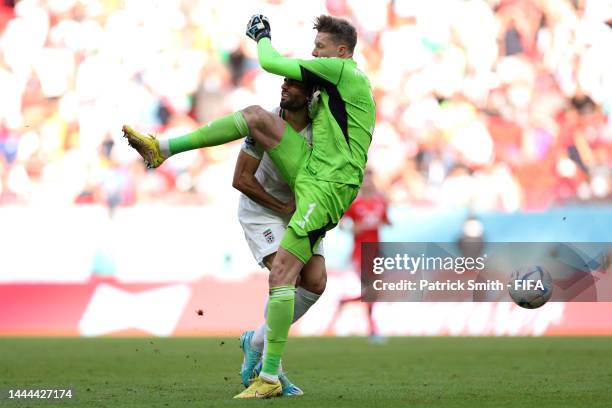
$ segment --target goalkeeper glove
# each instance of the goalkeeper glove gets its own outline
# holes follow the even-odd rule
[[[271,39],[271,33],[270,24],[268,18],[261,14],[257,14],[252,16],[247,25],[246,35],[252,39],[257,42],[262,38],[266,37]]]

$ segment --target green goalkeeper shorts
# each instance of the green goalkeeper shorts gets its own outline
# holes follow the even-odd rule
[[[303,137],[290,127],[286,126],[285,132],[279,144],[268,151],[270,157],[294,192],[296,204],[296,210],[291,219],[281,242],[281,247],[293,254],[305,264],[312,257],[313,252],[326,232],[336,226],[358,193],[358,186],[332,182],[316,179],[306,165],[310,156],[311,151]]]

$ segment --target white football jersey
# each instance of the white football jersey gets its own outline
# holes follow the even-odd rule
[[[285,203],[293,199],[293,192],[282,176],[269,156],[264,150],[263,147],[251,138],[246,138],[240,150],[261,161],[256,171],[255,176],[266,192]],[[282,216],[276,212],[255,202],[242,193],[239,200],[238,217],[242,223],[264,224],[273,223],[280,223],[287,224],[291,216]],[[312,130],[309,123],[300,133],[305,139],[310,147],[312,140]],[[274,112],[280,115],[280,108],[276,108]]]

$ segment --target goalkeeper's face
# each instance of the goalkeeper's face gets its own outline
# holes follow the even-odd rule
[[[312,56],[316,58],[321,57],[335,57],[346,58],[348,54],[347,46],[336,41],[334,39],[333,35],[329,33],[323,32],[318,32],[316,36],[315,41],[314,48],[312,52]]]
[[[281,88],[281,93],[280,108],[290,111],[296,111],[306,108],[308,103],[308,96],[306,87],[302,82],[289,78],[285,78]]]

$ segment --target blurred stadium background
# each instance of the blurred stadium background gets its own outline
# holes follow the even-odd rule
[[[178,155],[155,171],[148,171],[120,135],[121,124],[132,123],[163,138],[182,134],[215,117],[256,103],[271,109],[278,103],[281,80],[258,69],[255,46],[243,35],[245,23],[253,12],[266,13],[272,22],[274,43],[283,54],[308,58],[314,37],[313,18],[322,13],[348,17],[358,27],[359,39],[355,58],[370,77],[377,101],[378,121],[368,161],[390,202],[392,225],[383,230],[383,240],[455,242],[462,234],[465,218],[475,214],[483,228],[483,240],[612,242],[612,2],[608,0],[384,0],[242,1],[154,0],[2,0],[0,16],[0,335],[235,335],[261,321],[268,275],[252,260],[235,215],[239,195],[230,185],[240,143]],[[477,335],[612,334],[611,303],[553,303],[531,312],[506,303],[422,304],[376,304],[374,314],[383,335]],[[359,280],[350,267],[351,237],[347,231],[333,230],[326,242],[329,288],[312,310],[292,330],[295,335],[360,335],[367,331],[362,304],[347,307],[334,327],[327,326],[341,296],[359,293]]]

